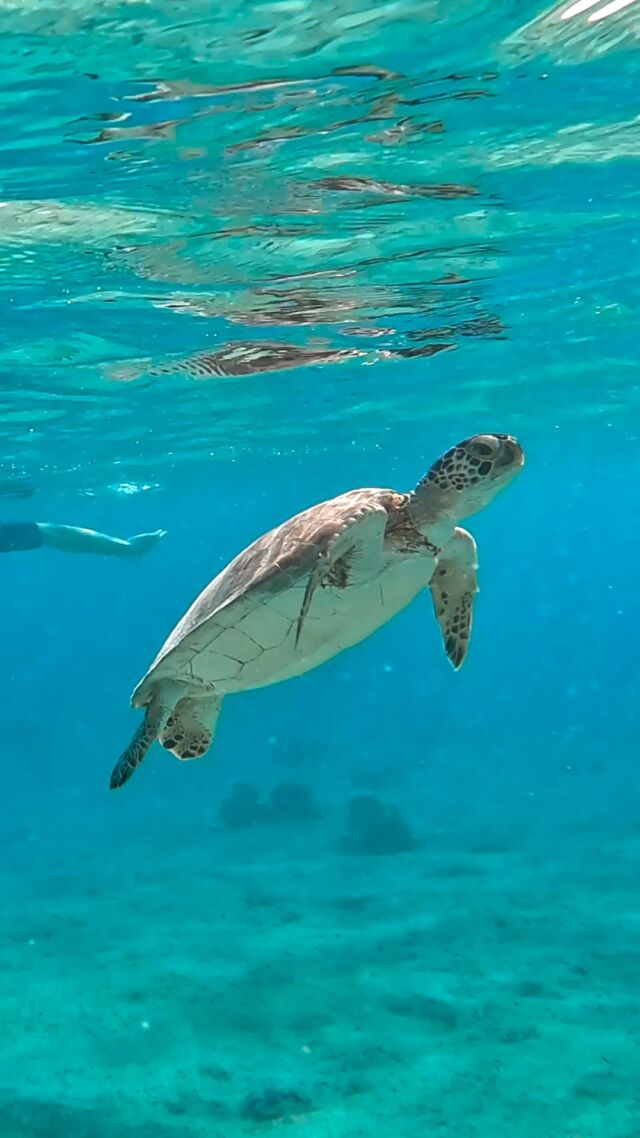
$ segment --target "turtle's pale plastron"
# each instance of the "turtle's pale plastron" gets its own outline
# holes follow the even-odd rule
[[[437,460],[411,494],[377,488],[356,489],[305,510],[265,535],[241,552],[204,590],[176,626],[132,696],[132,706],[146,709],[144,720],[111,774],[111,789],[122,786],[140,764],[155,739],[182,761],[202,757],[211,746],[223,697],[298,676],[370,636],[429,586],[448,657],[457,670],[463,662],[468,648],[477,583],[476,545],[473,537],[456,523],[480,510],[519,473],[525,463],[523,449],[511,435],[487,434],[467,438]]]

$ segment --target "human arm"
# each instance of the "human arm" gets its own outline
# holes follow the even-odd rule
[[[66,552],[79,553],[102,554],[125,557],[137,556],[146,553],[167,533],[163,530],[158,530],[151,533],[135,535],[128,539],[119,538],[86,528],[46,523],[36,523],[44,546]]]

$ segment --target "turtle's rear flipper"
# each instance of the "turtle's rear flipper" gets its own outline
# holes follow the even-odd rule
[[[112,772],[110,780],[110,789],[117,789],[123,786],[131,777],[144,759],[149,749],[164,727],[172,711],[171,704],[167,705],[156,696],[151,700],[146,709],[144,720],[135,733],[130,743],[120,757]]]
[[[222,702],[217,696],[202,698],[184,697],[178,701],[159,737],[159,743],[183,762],[202,757],[209,749],[213,741]]]
[[[473,602],[478,591],[476,545],[472,536],[462,528],[456,528],[451,539],[444,549],[430,582],[430,586],[435,612],[442,634],[446,653],[456,670],[460,668],[467,654],[473,621]]]

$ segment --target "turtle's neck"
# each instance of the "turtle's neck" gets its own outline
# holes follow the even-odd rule
[[[438,494],[433,494],[428,490],[420,489],[409,494],[405,509],[407,516],[423,536],[427,537],[433,544],[441,548],[447,543],[457,523],[458,519],[442,508],[442,504],[437,501]]]

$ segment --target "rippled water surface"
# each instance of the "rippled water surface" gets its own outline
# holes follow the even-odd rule
[[[75,0],[60,10],[41,0],[1,0],[0,29],[4,46],[0,99],[5,123],[0,214],[2,441],[7,461],[84,491],[112,483],[115,462],[125,481],[154,481],[169,464],[250,452],[370,446],[392,425],[440,416],[465,402],[484,414],[500,406],[514,428],[528,418],[616,415],[635,408],[638,178],[638,5],[596,22],[529,3],[438,2],[234,3],[213,13],[206,2],[101,3]]]

